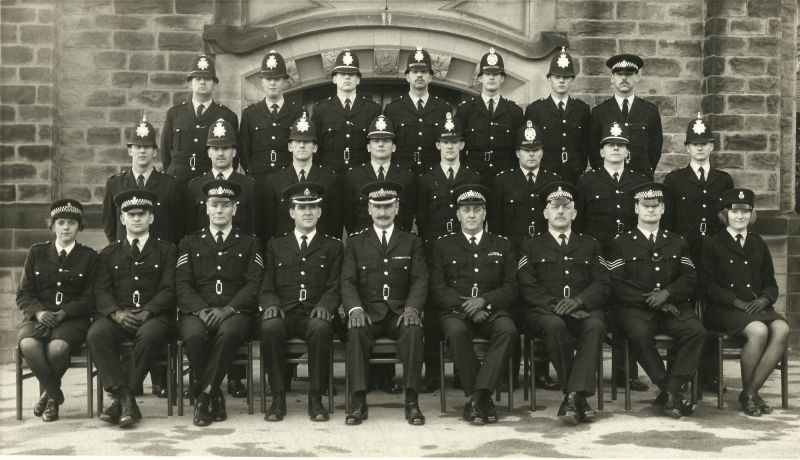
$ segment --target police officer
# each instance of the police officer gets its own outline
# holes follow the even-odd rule
[[[464,419],[477,424],[497,422],[497,415],[491,397],[514,346],[519,342],[518,334],[510,313],[517,296],[517,266],[513,247],[507,239],[484,231],[487,189],[483,185],[466,184],[453,192],[461,231],[438,238],[434,244],[431,266],[431,295],[440,312],[440,322],[443,336],[448,340],[455,367],[459,375],[464,393],[467,398],[463,412]],[[482,365],[475,354],[471,340],[477,335],[489,339],[489,348]]]
[[[606,65],[611,71],[611,82],[614,96],[593,107],[591,114],[591,123],[589,159],[593,169],[598,169],[604,162],[597,152],[602,145],[603,132],[606,126],[615,121],[626,127],[630,137],[629,156],[626,161],[630,168],[652,179],[661,156],[663,137],[660,114],[658,108],[653,104],[635,96],[635,88],[640,78],[639,72],[644,66],[644,61],[641,57],[630,54],[614,55],[606,61]]]
[[[681,384],[697,371],[706,331],[692,309],[697,278],[687,242],[683,237],[659,227],[659,222],[664,211],[664,185],[655,183],[645,183],[632,190],[636,202],[637,226],[613,240],[611,256],[605,260],[612,276],[612,288],[615,309],[633,353],[650,378],[661,390],[653,405],[663,415],[675,418],[692,414],[696,403],[684,399],[680,392]],[[654,336],[659,333],[668,334],[675,339],[677,346],[670,368],[665,370],[663,361],[655,345]]]
[[[395,127],[389,116],[379,115],[371,122],[367,136],[368,138],[369,161],[360,166],[354,167],[347,171],[342,180],[342,190],[343,222],[348,233],[354,233],[370,226],[372,222],[368,210],[368,197],[362,193],[362,187],[371,182],[389,180],[401,185],[401,193],[399,203],[400,208],[396,221],[397,225],[404,231],[410,231],[413,223],[416,192],[416,178],[409,170],[401,167],[395,159]]]
[[[418,44],[416,49],[408,55],[405,77],[409,84],[409,94],[394,100],[385,106],[384,113],[392,122],[396,130],[396,139],[397,149],[396,160],[401,168],[410,170],[418,174],[425,171],[440,160],[435,144],[439,129],[438,125],[445,118],[445,114],[452,111],[448,103],[439,97],[430,95],[428,86],[434,77],[434,73],[430,54]]]
[[[480,60],[478,78],[481,84],[481,95],[462,102],[458,107],[456,116],[461,122],[464,128],[466,143],[465,164],[480,174],[486,187],[490,187],[496,173],[515,166],[514,149],[516,133],[523,120],[523,111],[516,103],[501,96],[500,92],[506,76],[502,56],[491,47],[488,53],[484,54]]]
[[[215,64],[213,56],[202,54],[195,58],[187,77],[188,85],[192,92],[191,101],[185,101],[169,109],[164,122],[161,141],[162,148],[161,152],[164,171],[177,178],[180,185],[185,187],[189,180],[199,176],[211,169],[211,162],[207,160],[206,143],[210,128],[220,118],[226,120],[235,130],[238,125],[238,116],[227,107],[213,100],[213,91],[218,82],[215,70]]]
[[[631,189],[648,182],[647,178],[635,171],[626,167],[625,160],[628,154],[628,135],[624,126],[612,121],[606,128],[602,140],[602,147],[600,153],[603,159],[603,166],[586,173],[578,181],[577,215],[574,227],[578,230],[599,240],[605,258],[610,257],[612,241],[617,236],[636,226],[636,217]],[[611,383],[624,387],[624,349],[622,340],[613,340],[613,365],[616,369],[617,381]],[[634,391],[646,391],[649,387],[638,379],[638,367],[633,359],[629,369],[630,381],[630,389]],[[607,323],[616,338],[621,331],[613,309],[607,309]]]
[[[572,231],[571,225],[576,213],[574,203],[578,191],[568,182],[556,182],[548,186],[541,195],[545,206],[544,213],[548,223],[547,230],[523,242],[521,246],[518,277],[520,293],[525,302],[526,337],[542,337],[560,380],[564,399],[558,411],[559,418],[565,422],[574,425],[580,422],[592,422],[596,415],[586,399],[594,393],[598,366],[597,357],[605,337],[603,310],[610,292],[610,277],[603,258],[600,245],[594,238]]]
[[[235,127],[223,119],[219,119],[208,129],[207,151],[206,156],[212,161],[212,168],[201,176],[195,178],[189,183],[188,192],[189,205],[187,209],[190,214],[188,218],[188,227],[190,231],[196,231],[207,226],[208,218],[204,185],[213,180],[227,180],[239,184],[240,191],[237,195],[237,211],[234,217],[234,224],[240,229],[250,233],[255,232],[257,213],[260,209],[256,202],[255,180],[236,171],[234,167],[234,159],[237,155],[237,144]]]
[[[284,91],[288,85],[289,77],[285,61],[281,54],[271,49],[263,58],[259,74],[262,88],[266,98],[249,106],[242,111],[241,125],[239,129],[239,145],[240,159],[243,169],[247,171],[247,175],[255,179],[259,183],[264,182],[270,173],[286,167],[291,164],[292,156],[288,149],[289,135],[292,123],[302,115],[302,106],[292,101],[287,101],[284,97]]]
[[[397,354],[403,364],[403,386],[405,390],[405,418],[411,425],[423,425],[426,420],[419,407],[417,392],[421,382],[423,346],[423,333],[421,317],[427,294],[428,277],[422,239],[399,228],[394,224],[401,204],[401,185],[390,181],[377,181],[364,186],[362,192],[369,198],[369,213],[373,221],[371,226],[351,236],[345,249],[341,280],[342,305],[348,313],[347,357],[346,364],[353,395],[345,420],[348,425],[357,425],[367,418],[366,385],[369,356],[376,339],[384,336],[397,340]]]
[[[317,223],[322,212],[321,206],[325,191],[323,186],[314,182],[303,182],[290,185],[284,191],[285,200],[291,204],[288,212],[295,223],[293,232],[267,243],[265,275],[259,296],[259,308],[262,312],[260,330],[261,350],[274,399],[265,416],[267,421],[281,421],[286,414],[284,375],[287,339],[297,337],[305,340],[308,348],[310,387],[308,398],[308,414],[312,421],[328,421],[329,415],[321,401],[322,390],[327,384],[331,356],[332,336],[331,317],[336,315],[341,301],[339,284],[342,258],[342,245],[339,240],[317,231]]]
[[[320,146],[315,162],[332,171],[342,173],[350,167],[359,165],[368,160],[368,153],[366,148],[367,140],[366,134],[370,123],[381,111],[378,104],[365,96],[356,94],[361,77],[358,58],[355,53],[346,49],[337,56],[332,72],[332,79],[336,89],[336,95],[318,102],[314,107],[312,115],[313,124],[316,128],[316,137]]]
[[[293,122],[289,139],[289,148],[292,160],[289,166],[271,175],[265,186],[265,196],[263,200],[264,216],[263,236],[265,240],[281,236],[291,232],[295,225],[288,212],[293,205],[284,192],[290,185],[309,181],[321,185],[327,192],[320,196],[322,201],[319,209],[324,210],[315,228],[327,235],[339,238],[342,234],[340,187],[340,179],[338,175],[318,164],[312,162],[313,156],[317,151],[317,140],[313,123],[304,112]]]
[[[105,390],[113,395],[114,402],[99,415],[100,420],[124,427],[137,423],[142,417],[131,390],[138,387],[154,361],[161,355],[174,324],[176,301],[174,287],[176,258],[176,246],[149,233],[149,229],[155,218],[153,211],[157,206],[159,196],[147,190],[131,189],[117,194],[114,199],[115,206],[122,211],[121,222],[126,230],[126,237],[109,245],[101,252],[94,291],[98,313],[87,336],[87,343]],[[132,373],[128,373],[121,362],[119,343],[133,342],[133,360]]]
[[[180,328],[191,367],[199,378],[194,391],[197,396],[193,423],[197,426],[206,426],[215,421],[224,421],[227,417],[224,398],[220,385],[239,346],[251,335],[253,316],[257,309],[260,284],[263,278],[263,260],[259,249],[261,245],[255,236],[234,227],[233,217],[237,210],[237,197],[241,190],[236,182],[215,179],[203,184],[210,225],[186,237],[179,244],[176,278],[177,303],[181,313]]]
[[[576,75],[572,56],[562,47],[561,51],[552,57],[547,77],[550,89],[550,96],[533,101],[526,109],[524,118],[533,122],[534,126],[539,126],[544,152],[541,167],[558,175],[566,181],[574,185],[587,166],[587,156],[590,150],[589,134],[590,124],[590,107],[583,101],[570,96],[570,90]]]

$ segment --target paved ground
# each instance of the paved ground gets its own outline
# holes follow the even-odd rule
[[[85,370],[69,370],[64,385],[67,399],[58,422],[45,424],[30,413],[38,391],[34,380],[25,381],[24,416],[22,421],[15,420],[14,368],[11,364],[0,367],[0,454],[49,455],[161,455],[223,456],[438,457],[490,457],[513,456],[562,457],[800,457],[800,399],[796,396],[800,383],[800,360],[796,354],[790,364],[791,407],[757,419],[745,416],[738,409],[736,398],[740,387],[738,362],[726,361],[726,383],[730,389],[725,409],[717,411],[715,394],[701,402],[696,418],[674,420],[655,415],[649,404],[656,393],[634,393],[632,411],[624,412],[621,398],[615,402],[607,400],[605,409],[595,424],[566,427],[554,416],[561,398],[556,392],[538,391],[538,411],[530,413],[519,389],[515,395],[517,408],[510,414],[498,405],[500,420],[496,425],[477,427],[469,425],[459,419],[463,401],[456,389],[448,391],[448,413],[440,414],[438,393],[420,396],[427,423],[424,427],[411,427],[403,420],[401,397],[372,392],[369,397],[370,407],[369,419],[360,427],[347,427],[343,421],[344,397],[336,398],[336,412],[328,423],[312,423],[305,415],[305,395],[298,390],[289,395],[289,417],[280,423],[267,423],[260,414],[247,415],[245,401],[228,399],[229,420],[201,430],[191,424],[191,406],[183,417],[166,417],[165,400],[149,396],[138,398],[146,419],[134,429],[122,430],[85,416]],[[776,407],[780,407],[778,373],[769,380],[763,396]],[[294,388],[305,389],[305,382],[298,382]],[[342,381],[337,378],[337,388],[342,389]],[[606,385],[606,400],[611,397]]]

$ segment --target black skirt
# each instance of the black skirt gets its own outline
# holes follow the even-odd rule
[[[735,336],[740,335],[744,328],[752,322],[757,321],[769,324],[773,321],[778,320],[786,320],[781,314],[775,311],[773,307],[768,307],[755,314],[750,314],[744,311],[734,307],[727,307],[711,305],[706,309],[704,316],[704,321],[709,329],[725,333],[731,336]]]
[[[77,318],[64,320],[53,329],[41,328],[38,322],[24,319],[18,334],[18,342],[25,338],[35,338],[47,343],[53,340],[63,340],[68,344],[71,350],[75,350],[85,341],[91,322],[88,317]]]

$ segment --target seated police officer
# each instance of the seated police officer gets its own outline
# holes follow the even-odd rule
[[[109,245],[101,252],[94,291],[98,313],[88,333],[87,341],[104,388],[113,395],[114,402],[98,416],[102,421],[126,427],[138,422],[142,418],[131,390],[139,386],[153,363],[162,354],[164,345],[170,335],[175,316],[175,301],[174,282],[176,258],[176,249],[173,244],[149,234],[149,229],[154,220],[153,210],[159,198],[156,194],[147,190],[132,189],[117,194],[114,199],[115,205],[121,212],[120,220],[126,231],[126,237]],[[123,342],[133,342],[133,373],[129,375],[121,362],[119,344]]]
[[[664,185],[656,183],[646,183],[632,190],[638,219],[637,228],[618,236],[612,243],[611,257],[606,261],[612,276],[612,289],[617,317],[630,344],[631,351],[650,378],[661,390],[653,405],[664,415],[677,418],[694,412],[695,402],[685,400],[680,392],[682,383],[697,371],[706,333],[705,329],[693,312],[693,300],[697,279],[694,265],[691,260],[688,242],[681,236],[659,228],[659,222],[664,210]],[[654,336],[659,333],[669,334],[678,344],[671,367],[665,371],[663,360],[655,346]]]
[[[285,378],[286,340],[297,337],[305,340],[308,347],[309,377],[308,413],[312,421],[328,421],[329,415],[321,401],[322,390],[328,381],[328,373],[331,356],[332,327],[330,322],[340,306],[340,290],[339,281],[342,257],[342,245],[339,240],[317,231],[317,224],[323,211],[320,206],[325,190],[322,185],[312,182],[295,183],[283,191],[284,199],[292,204],[288,213],[294,221],[294,231],[267,242],[265,275],[259,296],[259,308],[262,312],[260,329],[261,351],[269,378],[273,401],[265,416],[266,421],[281,421],[286,414]]]
[[[585,398],[594,394],[598,363],[597,357],[605,336],[602,308],[607,301],[610,290],[610,276],[605,266],[599,241],[571,230],[571,226],[576,214],[574,206],[577,191],[570,183],[556,182],[543,190],[544,215],[548,223],[547,231],[524,241],[521,246],[518,277],[520,293],[526,304],[525,320],[527,337],[542,337],[561,382],[564,399],[558,411],[559,418],[570,424],[594,421],[595,413]]]
[[[193,389],[197,397],[194,414],[194,425],[207,426],[213,421],[224,421],[227,417],[224,398],[220,385],[240,345],[251,335],[253,315],[257,308],[257,298],[263,274],[263,261],[259,251],[260,243],[254,235],[242,231],[231,224],[237,209],[236,200],[241,187],[234,182],[214,179],[203,185],[209,219],[209,226],[184,238],[179,245],[176,279],[176,290],[178,306],[182,314],[180,327],[190,364],[198,380]]]
[[[467,399],[463,413],[464,420],[480,424],[497,422],[497,416],[491,397],[498,383],[500,374],[508,362],[509,356],[519,339],[510,311],[517,294],[517,269],[514,251],[509,240],[484,231],[487,189],[480,185],[468,184],[455,190],[454,194],[461,231],[441,237],[434,243],[431,266],[431,296],[439,309],[442,332],[449,344],[453,361]],[[489,348],[482,365],[474,352],[472,341],[477,334],[490,340]]]
[[[352,403],[344,421],[349,425],[357,425],[367,418],[366,387],[369,356],[377,338],[388,337],[397,341],[397,354],[403,364],[403,386],[405,390],[405,418],[412,426],[425,424],[425,418],[420,409],[417,394],[421,381],[423,349],[423,333],[421,315],[427,295],[428,277],[422,240],[415,235],[402,230],[395,225],[395,218],[399,212],[401,185],[390,181],[377,181],[364,186],[362,191],[369,199],[368,210],[374,225],[350,236],[344,255],[341,279],[342,304],[349,314],[347,344],[347,371],[353,391]]]

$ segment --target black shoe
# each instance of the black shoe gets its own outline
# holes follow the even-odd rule
[[[425,417],[422,413],[417,401],[405,403],[405,418],[409,424],[418,426],[425,424]]]
[[[403,392],[403,388],[398,384],[391,381],[389,381],[384,388],[384,391],[389,394],[399,394]]]
[[[761,413],[762,414],[770,414],[774,411],[773,410],[758,394],[754,394],[753,398]]]
[[[313,394],[309,394],[308,399],[308,414],[311,420],[320,422],[329,420],[329,414],[322,402],[320,393]]]
[[[472,407],[473,403],[471,401],[467,401],[464,406],[463,410],[462,415],[463,420],[470,422],[474,421],[473,420],[472,415]]]
[[[675,395],[662,391],[658,396],[654,402],[653,405],[661,414],[673,418],[681,418],[680,405],[681,398],[680,395]]]
[[[212,417],[214,422],[221,422],[227,419],[226,405],[224,396],[220,393],[217,395],[211,397],[210,401],[210,405],[209,412]]]
[[[167,387],[159,384],[153,384],[152,387],[152,394],[153,394],[160,398],[166,398],[167,396]]]
[[[593,408],[589,405],[585,394],[578,393],[578,396],[576,402],[576,408],[578,413],[579,421],[585,423],[591,423],[595,421],[596,417],[596,413]]]
[[[119,418],[119,426],[123,428],[131,426],[137,423],[142,417],[142,415],[135,400],[134,396],[129,394],[129,395],[124,396],[119,399],[121,410]]]
[[[264,419],[266,421],[270,421],[275,422],[283,420],[287,412],[286,405],[285,397],[285,393],[281,392],[275,392],[272,396],[272,401],[271,405],[265,414]]]
[[[762,413],[756,401],[755,397],[745,397],[744,393],[740,393],[738,399],[742,407],[745,414],[749,416],[760,417]]]
[[[368,419],[368,407],[366,402],[362,402],[359,398],[353,397],[350,410],[346,415],[345,420],[346,425],[360,425],[362,421]]]
[[[547,390],[553,391],[561,389],[561,384],[559,381],[552,378],[548,375],[538,375],[535,382],[535,387]]]
[[[717,394],[719,386],[719,382],[718,378],[714,377],[703,382],[703,391],[705,392]],[[727,388],[723,383],[722,393],[727,393]]]
[[[440,389],[440,376],[436,375],[426,375],[421,385],[418,390],[419,393],[432,393]]]
[[[247,390],[246,388],[239,379],[228,379],[227,392],[235,398],[243,398],[247,397]]]
[[[681,398],[678,402],[678,408],[681,416],[689,416],[693,415],[697,407],[697,403],[689,399]]]
[[[202,427],[209,426],[213,422],[213,418],[211,415],[209,410],[210,398],[206,393],[201,393],[197,398],[195,405],[194,412],[193,425]]]
[[[630,390],[638,392],[644,392],[649,390],[649,386],[636,378],[630,378]],[[622,379],[617,381],[617,386],[623,388],[625,387],[624,379]]]
[[[42,414],[42,418],[44,422],[50,422],[55,421],[59,419],[59,402],[54,399],[48,399],[44,410]]]
[[[486,419],[486,423],[497,423],[498,418],[495,406],[492,398],[488,396],[483,402],[483,411]]]
[[[487,416],[482,401],[472,401],[469,403],[469,412],[465,419],[471,422],[476,425],[484,425],[488,423]],[[467,408],[465,406],[465,413]]]
[[[33,414],[38,417],[42,416],[47,404],[48,399],[46,393],[42,393],[40,398],[34,406],[33,410]]]
[[[118,424],[122,411],[121,403],[119,398],[114,398],[112,403],[101,412],[98,417],[102,421],[111,424]]]
[[[564,422],[571,425],[578,425],[580,418],[576,405],[577,394],[574,391],[566,394],[558,410],[557,416]]]

